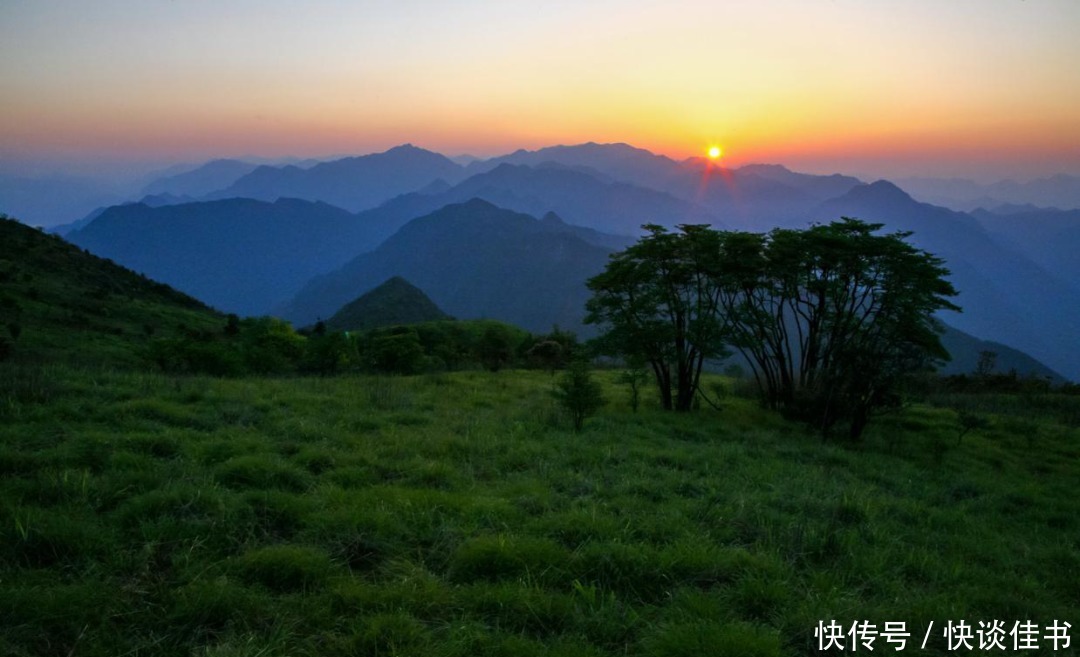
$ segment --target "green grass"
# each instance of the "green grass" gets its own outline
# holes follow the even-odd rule
[[[879,418],[858,447],[831,444],[735,395],[723,398],[723,410],[666,415],[647,402],[636,415],[614,372],[599,373],[609,403],[576,434],[552,397],[553,378],[543,372],[458,373],[402,377],[218,379],[0,364],[0,654],[11,655],[658,655],[814,655],[817,621],[906,621],[919,640],[929,621],[1067,620],[1080,627],[1080,435],[1071,401],[1038,400],[1038,413],[1020,412],[1010,399],[958,397]],[[982,413],[990,423],[958,440],[960,411]],[[948,655],[940,633],[920,655]]]

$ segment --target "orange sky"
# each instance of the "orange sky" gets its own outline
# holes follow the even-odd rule
[[[315,156],[379,151],[405,141],[443,152],[488,155],[561,143],[626,142],[677,158],[701,154],[709,142],[723,144],[729,163],[780,162],[805,170],[898,175],[1036,176],[1059,171],[1080,174],[1080,3],[1073,0],[874,0],[802,0],[523,2],[309,2],[68,2],[0,3],[0,72],[5,98],[0,107],[0,158],[9,162],[83,163],[192,161],[220,156]]]

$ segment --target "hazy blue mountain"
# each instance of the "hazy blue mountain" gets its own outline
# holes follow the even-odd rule
[[[858,186],[842,197],[827,202],[818,207],[816,219],[822,222],[848,216],[886,224],[886,230],[914,230],[911,242],[945,259],[955,286],[960,293],[957,303],[965,309],[962,314],[948,313],[943,319],[960,330],[1021,349],[1071,379],[1080,379],[1080,351],[1075,349],[1075,331],[1080,322],[1080,296],[1058,276],[1037,265],[1019,251],[1005,247],[972,216],[916,201],[892,183],[881,181],[871,184]]]
[[[1060,174],[1024,182],[1005,180],[990,184],[982,184],[971,180],[952,178],[903,178],[896,182],[920,200],[963,211],[971,211],[978,208],[987,208],[1005,204],[1030,204],[1068,209],[1080,209],[1080,177]]]
[[[988,195],[1012,203],[1034,203],[1066,209],[1080,209],[1080,177],[1060,174],[1024,182],[1004,180],[988,186]]]
[[[153,208],[141,203],[110,207],[88,225],[67,235],[68,240],[90,251],[173,286],[224,311],[248,315],[263,314],[276,304],[288,299],[312,276],[334,269],[365,248],[366,231],[355,215],[326,204],[286,198],[273,203],[246,199],[172,205]]]
[[[493,170],[473,176],[450,188],[434,183],[419,192],[401,195],[373,209],[358,213],[358,219],[369,228],[370,248],[389,237],[411,220],[449,205],[481,198],[501,207],[536,216],[554,213],[563,229],[574,233],[586,242],[612,248],[623,248],[634,241],[629,235],[640,234],[640,225],[649,222],[673,224],[690,221],[708,223],[711,218],[684,202],[662,193],[621,183],[605,182],[588,174],[556,166],[533,167],[502,165]],[[598,230],[597,226],[610,226],[608,231]]]
[[[522,149],[506,155],[473,163],[468,166],[469,173],[477,173],[491,170],[502,164],[536,166],[552,162],[574,167],[585,167],[601,172],[615,180],[662,190],[670,178],[680,175],[683,166],[666,156],[656,155],[647,150],[633,147],[624,143],[600,144],[590,142],[578,145],[560,145],[529,151]]]
[[[255,169],[258,165],[250,162],[228,159],[218,159],[206,163],[191,170],[164,176],[146,185],[141,192],[143,196],[169,195],[179,197],[192,197],[199,198],[228,186]]]
[[[633,238],[605,234],[590,228],[570,225],[545,210],[551,207],[577,208],[579,215],[610,205],[608,217],[622,216],[623,208],[635,222],[670,214],[666,208],[677,201],[656,192],[600,182],[582,174],[566,172],[581,188],[556,184],[560,172],[535,172],[530,169],[502,182],[498,173],[485,174],[485,179],[449,189],[442,183],[429,185],[424,193],[405,194],[373,210],[352,215],[324,204],[292,200],[275,202],[228,200],[174,205],[174,210],[150,207],[157,202],[173,201],[172,197],[155,197],[143,203],[99,209],[71,228],[70,239],[96,253],[163,280],[228,311],[249,314],[267,313],[275,304],[288,298],[311,276],[334,269],[353,256],[371,250],[411,220],[447,205],[470,200],[477,192],[486,190],[491,200],[510,199],[515,184],[525,191],[549,192],[555,203],[529,196],[519,205],[545,213],[543,221],[554,232],[566,232],[586,242],[618,249],[631,243]],[[567,189],[574,189],[585,209],[575,206]],[[656,213],[632,215],[652,206]],[[529,182],[533,173],[539,179]]]
[[[464,168],[439,154],[406,144],[381,153],[342,159],[316,164],[307,169],[294,166],[278,167],[260,166],[231,185],[209,195],[213,199],[240,197],[271,201],[281,198],[295,198],[325,202],[354,212],[374,207],[398,195],[421,189],[437,180],[457,181],[464,175]]]
[[[70,223],[58,225],[48,229],[48,232],[62,236],[81,229],[86,226],[113,206],[103,206],[95,209],[81,219]],[[141,204],[151,207],[159,207],[167,205],[173,205],[196,202],[196,199],[186,196],[180,197],[166,193],[155,195],[149,195],[137,202],[129,202],[118,205],[134,205]]]
[[[299,325],[309,324],[321,317],[327,317],[345,303],[393,276],[404,277],[426,292],[439,307],[456,317],[500,319],[533,331],[548,331],[554,323],[573,329],[579,328],[588,294],[584,281],[603,270],[611,250],[586,243],[558,219],[541,220],[497,207],[486,201],[477,199],[450,206],[411,221],[373,251],[356,257],[338,270],[311,280],[278,314]]]
[[[1051,272],[1080,294],[1080,214],[1080,210],[1063,211],[1054,209],[1044,209],[1028,210],[1023,208],[1030,206],[1009,206],[1006,213],[979,211],[972,213],[983,227],[1005,244],[1018,250],[1031,260]]]
[[[158,194],[148,194],[138,201],[138,202],[151,207],[161,207],[163,206],[197,202],[200,200],[187,195],[177,195],[165,192]]]
[[[737,175],[752,175],[778,182],[803,192],[808,196],[822,201],[843,195],[863,182],[857,178],[840,174],[824,175],[815,175],[794,172],[782,165],[768,164],[754,164],[741,167],[735,170]]]
[[[713,221],[737,228],[766,227],[770,224],[789,224],[799,220],[817,203],[845,192],[860,181],[846,176],[818,176],[796,173],[777,165],[754,165],[737,169],[724,168],[702,158],[691,158],[681,162],[624,144],[589,144],[545,148],[534,151],[519,150],[508,155],[469,165],[469,171],[488,171],[505,164],[536,166],[557,163],[597,177],[662,192],[688,203],[712,217]],[[559,211],[571,221],[577,221],[566,212]]]
[[[19,219],[24,224],[48,228],[71,222],[88,214],[96,208],[113,204],[123,199],[113,187],[89,179],[59,176],[39,179],[26,177],[0,175],[0,212]]]
[[[1005,203],[988,208],[979,208],[972,212],[973,216],[978,216],[982,213],[989,213],[993,215],[1002,215],[1002,216],[1023,214],[1039,212],[1058,213],[1063,211],[1057,208],[1047,207],[1043,207],[1028,203],[1021,204]]]
[[[501,207],[539,216],[551,210],[569,223],[615,234],[640,235],[642,224],[655,223],[671,226],[682,223],[719,223],[717,219],[702,208],[663,192],[627,183],[606,181],[585,171],[547,163],[533,167],[502,164],[491,170],[471,177],[447,192],[440,200],[452,199],[460,201],[475,197],[483,198]]]
[[[976,371],[982,351],[990,351],[996,353],[994,372],[1004,374],[1014,370],[1019,376],[1033,376],[1039,378],[1046,378],[1056,383],[1062,383],[1065,379],[1051,368],[1021,351],[1000,343],[980,339],[950,326],[946,326],[941,338],[943,345],[953,358],[939,370],[944,374],[971,374]]]
[[[399,276],[394,276],[378,286],[345,305],[325,321],[326,329],[338,331],[365,331],[379,327],[419,323],[423,322],[450,319],[423,291]]]

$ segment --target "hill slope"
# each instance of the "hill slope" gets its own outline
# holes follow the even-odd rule
[[[1005,373],[1015,371],[1018,375],[1049,379],[1057,384],[1065,381],[1061,375],[1026,353],[997,342],[983,340],[947,325],[941,337],[942,344],[951,356],[951,360],[940,369],[941,374],[971,374],[976,372],[981,352],[989,351],[996,355],[994,372]]]
[[[49,235],[10,219],[0,219],[0,283],[0,336],[12,347],[15,361],[33,363],[52,362],[121,365],[141,362],[139,347],[148,343],[150,339],[179,333],[183,330],[208,330],[222,325],[223,318],[199,301],[160,283],[150,280],[112,262],[86,253],[56,236]]]
[[[364,331],[379,327],[441,320],[450,318],[421,290],[399,276],[394,276],[372,290],[362,295],[344,306],[324,323],[328,329],[342,331]]]

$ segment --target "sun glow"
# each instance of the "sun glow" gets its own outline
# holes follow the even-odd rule
[[[716,160],[720,158],[722,154],[722,149],[718,146],[714,145],[707,148],[707,154],[710,160]]]

